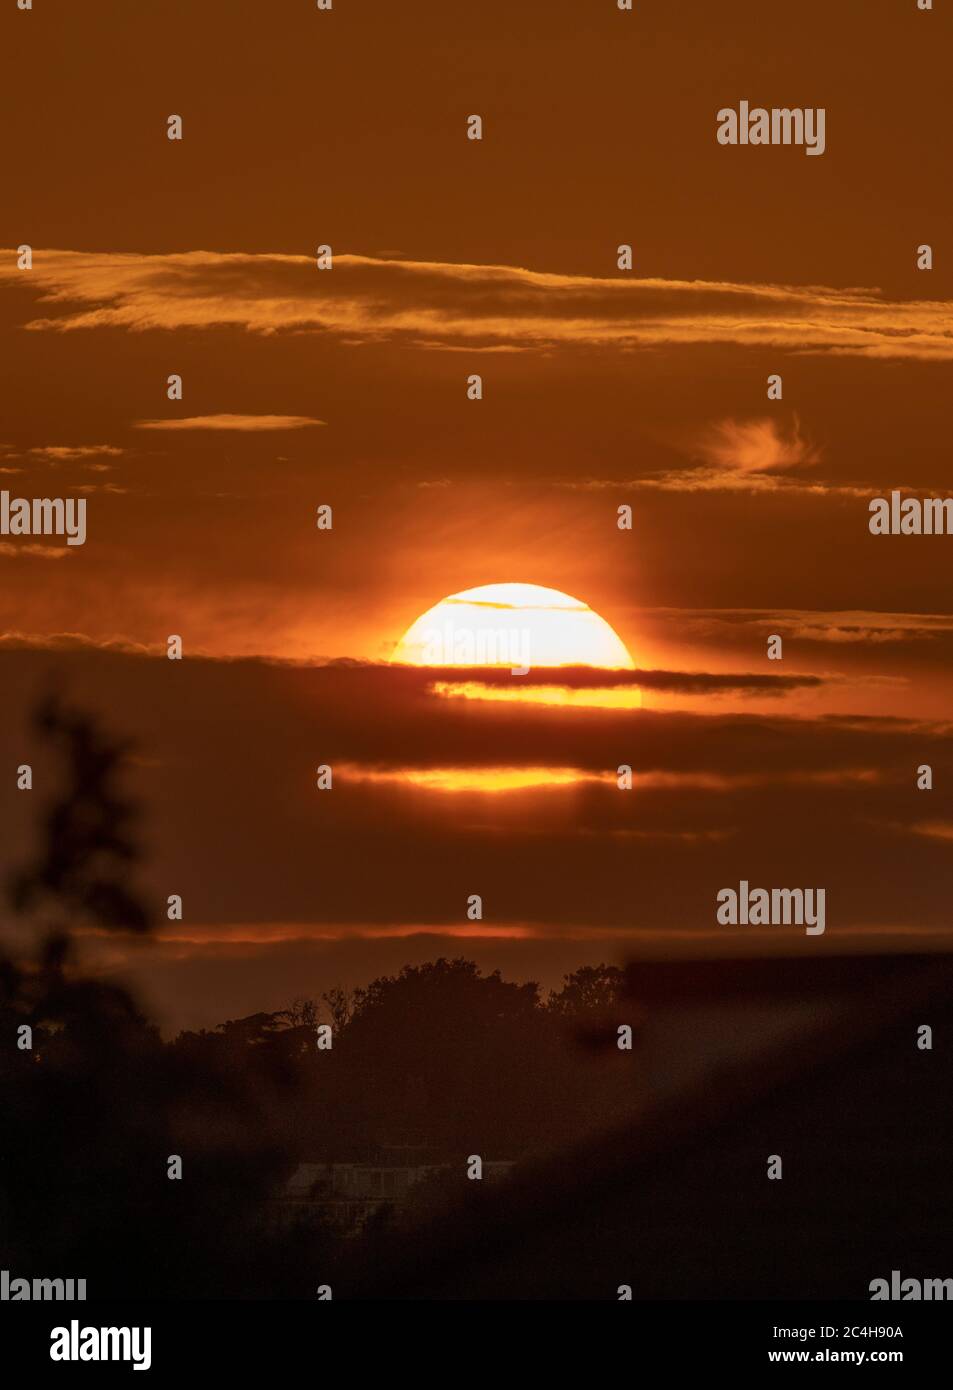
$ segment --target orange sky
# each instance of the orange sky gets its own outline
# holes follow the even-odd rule
[[[0,14],[8,70],[0,308],[5,363],[0,485],[19,495],[87,497],[86,546],[0,544],[4,756],[20,763],[26,704],[47,667],[143,743],[139,788],[151,800],[151,891],[189,880],[191,925],[209,934],[252,920],[278,940],[280,923],[333,924],[336,933],[452,924],[475,878],[493,883],[495,926],[550,934],[708,927],[713,889],[747,869],[837,885],[844,928],[936,922],[949,895],[949,792],[909,793],[917,763],[948,767],[953,615],[949,537],[871,537],[866,502],[895,488],[948,496],[953,362],[948,7],[924,15],[911,0],[806,0],[790,8],[642,0],[626,15],[607,0],[478,4],[337,0],[329,15],[301,3],[37,0],[34,11]],[[497,581],[531,582],[575,594],[613,625],[644,675],[642,712],[458,708],[373,667],[306,673],[225,658],[384,661],[408,624],[446,594]],[[599,784],[461,800],[392,779],[394,769],[436,765],[453,766],[579,767],[594,777],[625,761],[655,780],[625,813]],[[740,101],[827,109],[827,151],[719,147],[714,113]],[[301,964],[286,943],[251,950],[248,978],[229,966],[235,1008],[264,962],[277,1005]],[[159,992],[207,1020],[215,996],[203,967],[179,953]],[[308,788],[313,763],[338,759],[388,774],[335,792],[333,827]],[[329,837],[351,875],[373,847],[377,895],[336,866],[318,893],[306,869],[317,836]],[[189,716],[176,706],[162,654],[169,633],[185,638]],[[868,890],[870,856],[913,869],[908,894]],[[340,972],[361,979],[390,957],[371,948],[341,957]],[[558,972],[567,960],[522,945],[520,969]],[[11,802],[10,858],[24,837],[22,798]],[[409,855],[417,891],[385,881]],[[783,633],[784,662],[766,661],[765,639]],[[936,268],[917,272],[916,247],[932,242]],[[317,504],[334,506],[333,532],[314,528]],[[633,244],[634,272],[616,270],[616,246]],[[464,138],[469,113],[484,116],[483,142]],[[332,244],[335,269],[318,272],[314,250]],[[168,114],[183,115],[184,140],[165,139]],[[484,376],[484,400],[466,400],[469,373]],[[783,375],[783,401],[766,400],[767,375]],[[33,246],[33,271],[15,269],[19,244]],[[166,399],[169,373],[183,376],[183,401]],[[633,506],[633,531],[615,526],[620,503]],[[842,779],[821,790],[793,770]],[[280,727],[277,786],[267,742]],[[196,796],[186,814],[176,800],[187,780]],[[550,864],[572,865],[578,894]]]

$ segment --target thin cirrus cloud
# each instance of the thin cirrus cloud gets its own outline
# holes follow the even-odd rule
[[[762,634],[767,630],[780,629],[801,640],[813,642],[875,644],[950,641],[953,637],[953,615],[855,610],[735,609],[731,608],[686,610],[660,607],[642,610],[646,614],[677,618],[686,635],[723,641],[732,631],[748,641],[748,634]]]
[[[36,558],[50,560],[56,560],[64,558],[72,552],[68,548],[49,546],[37,543],[20,544],[7,542],[0,542],[0,558],[16,559],[21,558]]]
[[[891,300],[877,289],[670,280],[622,275],[611,278],[537,272],[522,267],[427,262],[337,253],[331,270],[318,271],[315,260],[303,255],[192,252],[160,255],[40,250],[28,277],[46,311],[25,325],[35,331],[110,327],[134,330],[232,326],[255,332],[316,331],[340,334],[355,342],[400,338],[422,347],[451,348],[462,344],[526,350],[561,345],[635,347],[650,345],[729,344],[889,359],[950,360],[953,356],[953,301]],[[22,286],[25,278],[8,252],[0,283]]]
[[[631,479],[585,478],[571,481],[555,480],[553,486],[573,491],[648,489],[667,492],[707,492],[784,493],[869,497],[871,489],[833,483],[804,473],[821,462],[821,450],[802,436],[797,417],[787,430],[775,420],[765,417],[746,420],[725,419],[713,425],[691,442],[692,465],[670,468]]]
[[[139,420],[135,424],[135,428],[159,431],[187,431],[192,430],[252,432],[294,430],[324,425],[324,421],[311,417],[292,415],[219,413],[208,415],[176,418]]]
[[[906,828],[913,834],[946,841],[953,841],[953,822],[936,821],[916,823]]]
[[[678,492],[723,491],[765,492],[787,491],[818,493],[832,492],[861,494],[861,490],[803,478],[796,470],[815,467],[820,461],[821,450],[802,437],[797,418],[787,432],[772,418],[757,418],[744,421],[727,419],[713,425],[693,442],[693,454],[697,461],[693,466],[664,470],[629,482],[630,487]],[[569,486],[583,489],[621,486],[618,481],[590,479]]]
[[[28,452],[33,457],[38,457],[46,459],[52,462],[61,462],[79,460],[100,456],[115,457],[123,455],[126,451],[119,447],[102,444],[98,445],[66,446],[39,446],[31,447]]]
[[[691,448],[695,461],[692,466],[666,469],[637,478],[585,478],[571,481],[553,480],[554,487],[577,491],[649,489],[667,492],[727,492],[795,494],[870,499],[872,492],[889,493],[894,484],[872,483],[865,486],[838,483],[804,473],[821,463],[821,450],[802,436],[797,417],[787,431],[775,420],[766,417],[742,421],[728,419],[718,422],[693,441]],[[923,490],[904,485],[902,491],[915,496]]]
[[[787,438],[783,435],[777,423],[768,417],[742,422],[725,420],[712,427],[699,443],[699,451],[713,466],[750,473],[817,464],[820,452],[801,437],[799,424],[796,419],[791,433]]]
[[[104,444],[92,445],[55,445],[33,446],[23,451],[19,451],[9,446],[0,447],[0,456],[13,458],[26,457],[43,460],[52,463],[79,461],[100,457],[120,457],[126,452],[123,448]],[[3,469],[1,471],[20,471]]]

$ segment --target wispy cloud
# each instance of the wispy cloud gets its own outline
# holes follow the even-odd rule
[[[146,645],[121,637],[93,639],[82,633],[51,633],[42,635],[13,630],[0,633],[0,650],[29,651],[119,652],[135,655],[156,655]]]
[[[953,822],[946,821],[917,822],[907,827],[901,826],[900,829],[906,829],[911,833],[931,839],[937,839],[945,841],[953,841]]]
[[[695,443],[695,454],[702,461],[695,467],[663,471],[639,480],[635,486],[670,491],[737,491],[760,492],[787,491],[829,492],[857,491],[819,481],[788,476],[791,471],[818,465],[821,451],[802,437],[797,418],[786,432],[777,420],[767,417],[741,421],[728,418],[710,427]]]
[[[0,557],[13,559],[26,557],[53,560],[62,559],[72,552],[66,547],[54,547],[36,543],[22,543],[0,542]]]
[[[319,271],[314,260],[305,256],[205,252],[158,255],[38,250],[31,272],[18,271],[9,252],[0,273],[0,283],[35,286],[39,301],[53,311],[28,322],[30,329],[62,331],[107,327],[135,330],[233,326],[256,332],[322,331],[361,341],[400,337],[426,347],[480,346],[527,349],[566,345],[629,347],[720,343],[889,359],[953,359],[953,302],[890,299],[877,289],[668,280],[618,275],[611,278],[545,273],[509,266],[440,263],[336,254],[332,270]]]
[[[31,459],[40,459],[55,463],[74,461],[100,457],[120,457],[126,452],[123,448],[104,444],[93,445],[56,445],[34,446],[22,451],[13,449],[12,446],[5,446],[4,457],[27,457]]]
[[[644,609],[645,613],[676,617],[684,635],[722,639],[728,630],[762,633],[768,630],[777,630],[801,640],[820,642],[878,644],[932,641],[953,634],[953,615],[885,612],[862,610],[732,609],[688,610],[669,608]]]
[[[570,481],[553,480],[554,487],[577,491],[627,491],[645,489],[672,492],[699,492],[792,493],[870,498],[872,488],[835,483],[816,476],[805,476],[805,470],[817,468],[822,459],[821,449],[803,436],[796,416],[788,427],[772,417],[743,420],[727,419],[715,423],[689,443],[686,450],[692,460],[687,466],[665,469],[634,478],[584,478]]]
[[[785,435],[776,419],[766,417],[744,421],[727,419],[713,426],[698,442],[699,451],[709,466],[723,472],[759,473],[783,471],[818,464],[821,452],[801,436],[799,421],[795,418],[789,434]]]
[[[288,415],[219,413],[210,415],[163,419],[141,420],[135,423],[135,428],[160,431],[176,431],[193,430],[250,432],[292,430],[324,425],[324,421],[311,417]]]

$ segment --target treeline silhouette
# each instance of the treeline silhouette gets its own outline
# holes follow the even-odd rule
[[[402,1219],[436,1220],[446,1200],[479,1201],[465,1175],[468,1154],[513,1161],[605,1127],[628,1112],[635,1082],[630,1056],[614,1047],[623,971],[604,965],[582,967],[544,1000],[537,984],[512,984],[464,959],[437,959],[349,992],[340,988],[165,1042],[125,989],[84,976],[77,956],[78,929],[148,934],[155,926],[135,884],[137,810],[118,791],[127,746],[112,739],[89,717],[48,698],[36,712],[37,731],[60,753],[64,788],[44,816],[36,858],[10,883],[9,943],[0,955],[0,1078],[4,1134],[0,1162],[0,1264],[19,1277],[86,1277],[89,1297],[314,1297],[314,1288],[355,1263],[355,1242],[313,1220],[291,1224],[274,1220],[275,1206],[299,1163],[373,1162],[395,1147],[416,1148],[451,1166],[415,1190]],[[385,1207],[360,1239],[370,1260],[375,1242],[399,1242],[400,1228]],[[173,1154],[182,1158],[182,1180],[170,1180],[166,1165]],[[331,1048],[318,1048],[318,1025],[331,1024]]]

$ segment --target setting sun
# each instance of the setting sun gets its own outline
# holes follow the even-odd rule
[[[631,670],[635,667],[627,648],[609,624],[583,602],[560,591],[527,583],[493,583],[452,594],[421,615],[408,629],[395,648],[391,660],[398,663],[431,666],[505,666],[513,668],[548,667],[572,665]]]

